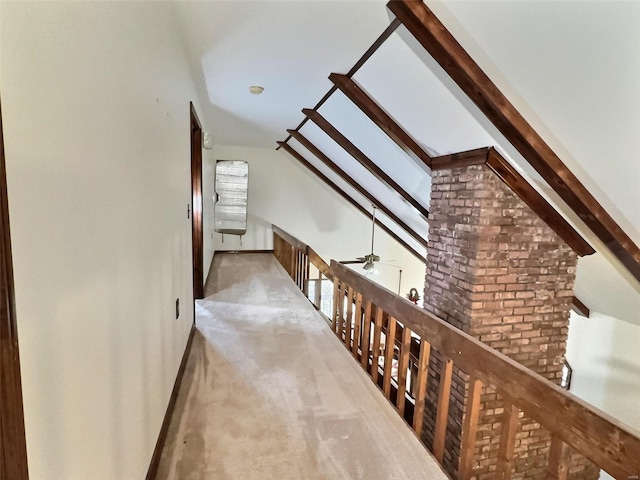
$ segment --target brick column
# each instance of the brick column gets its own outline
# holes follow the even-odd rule
[[[426,278],[424,298],[426,309],[555,383],[560,382],[564,359],[577,260],[577,254],[488,168],[484,164],[433,171]],[[503,402],[494,391],[487,389],[483,392],[474,466],[479,479],[492,478],[496,465]],[[522,418],[517,438],[513,478],[544,478],[550,439],[549,434],[530,419]],[[468,377],[464,372],[454,371],[445,453],[445,467],[452,475],[457,469],[462,419],[466,401],[466,384]],[[432,443],[441,360],[437,352],[431,358],[423,439],[429,447]],[[597,469],[577,459],[570,478],[597,478]]]

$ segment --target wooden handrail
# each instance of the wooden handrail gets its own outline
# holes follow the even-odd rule
[[[308,245],[277,226],[272,224],[273,233],[277,235],[298,251],[302,252],[308,256],[310,262],[326,277],[331,280],[333,280],[333,275],[330,269],[330,265],[323,260],[319,254]]]
[[[275,225],[272,225],[273,232],[289,243],[291,245],[298,250],[306,252],[308,245]]]
[[[634,431],[613,418],[476,339],[332,259],[330,268],[334,275],[334,283],[360,295],[367,301],[374,301],[376,306],[414,332],[462,370],[483,382],[496,388],[505,399],[531,417],[556,438],[566,443],[616,478],[629,478],[640,473],[640,432]],[[338,315],[342,315],[341,302],[337,302]]]

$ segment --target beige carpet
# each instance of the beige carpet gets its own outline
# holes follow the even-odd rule
[[[158,478],[187,480],[216,479],[330,480],[343,479],[446,479],[440,468],[389,404],[270,254],[219,254],[215,257],[206,299],[196,304],[197,331],[161,461]]]

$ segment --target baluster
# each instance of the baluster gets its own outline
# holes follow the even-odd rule
[[[426,390],[428,375],[428,369],[431,345],[425,340],[421,339],[420,350],[418,362],[418,370],[416,383],[415,406],[413,424],[413,429],[419,437],[421,436],[424,417]]]
[[[407,373],[410,352],[411,344],[411,331],[405,324],[403,328],[401,347],[398,364],[398,388],[396,404],[400,416],[404,418],[405,405]]]
[[[362,295],[356,292],[356,297],[354,317],[354,329],[352,351],[353,356],[358,360],[358,349],[360,345],[360,337],[362,318]],[[363,353],[364,356],[364,350]]]
[[[309,293],[309,287],[308,287],[310,276],[310,265],[309,258],[307,254],[305,254],[305,262],[304,281],[303,283],[304,287],[304,291],[305,297],[307,297],[308,299]]]
[[[386,344],[384,364],[383,391],[386,398],[390,400],[391,388],[391,375],[394,352],[396,329],[396,323],[395,317],[389,316],[385,340]]]
[[[376,313],[374,327],[373,347],[372,352],[373,359],[372,360],[372,365],[371,376],[374,384],[378,385],[379,369],[379,359],[381,339],[382,324],[383,320],[384,311],[380,307],[376,307]]]
[[[556,435],[552,435],[546,478],[548,480],[566,480],[568,473],[568,466],[570,455],[569,446],[558,437]]]
[[[365,306],[362,337],[361,350],[362,353],[361,358],[361,364],[365,371],[368,371],[370,344],[371,315],[372,305],[370,301],[366,299]]]
[[[323,277],[322,273],[319,269],[318,272],[318,278],[315,283],[314,298],[315,305],[320,311],[321,307],[321,303],[322,281],[322,277]]]
[[[502,418],[501,433],[498,455],[498,461],[497,465],[496,478],[502,480],[510,480],[513,468],[513,461],[517,429],[519,421],[519,409],[509,401],[505,400],[504,405],[504,410]]]
[[[436,424],[433,447],[433,453],[435,458],[441,465],[443,463],[444,451],[450,396],[453,362],[449,359],[443,356],[444,361],[440,378],[437,411]]]
[[[459,468],[458,479],[466,479],[472,478],[473,466],[473,457],[476,441],[482,390],[482,382],[472,375],[469,380],[467,400],[467,404],[463,424],[460,453]]]
[[[334,291],[333,308],[332,329],[334,333],[338,334],[341,322],[342,310],[342,285],[337,277],[334,277]]]
[[[353,305],[353,301],[354,291],[352,287],[349,287],[347,297],[347,313],[345,323],[345,331],[344,342],[348,349],[350,349],[351,343],[352,327]]]
[[[288,272],[291,277],[291,278],[295,280],[295,269],[296,259],[295,250],[293,246],[289,244],[287,244],[289,249],[290,249],[289,256]]]

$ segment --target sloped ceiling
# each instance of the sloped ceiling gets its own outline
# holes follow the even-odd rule
[[[640,2],[476,1],[431,2],[426,3],[502,91],[635,242],[640,244],[640,134]],[[217,2],[182,2],[177,7],[194,71],[202,79],[210,104],[213,135],[217,143],[272,148],[303,120],[302,108],[312,108],[333,85],[327,78],[331,72],[346,73],[391,22],[384,1]],[[600,253],[580,260],[576,292],[591,309],[640,324],[640,287],[565,206],[507,141],[483,116],[403,27],[397,29],[353,76],[354,80],[433,156],[493,145],[567,216]],[[334,93],[317,111],[420,203],[428,208],[430,175],[399,148],[340,92]],[[419,235],[426,237],[428,225],[417,211],[367,171],[310,120],[299,131]],[[370,209],[370,203],[294,139],[288,143],[363,206]],[[379,217],[416,251],[423,254],[426,249],[382,213]],[[266,91],[258,97],[249,93],[249,85],[263,85]]]

